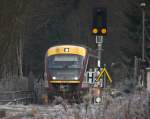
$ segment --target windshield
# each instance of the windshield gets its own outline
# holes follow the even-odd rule
[[[69,55],[56,55],[48,57],[48,68],[52,76],[52,77],[56,77],[56,79],[66,80],[70,79],[68,80],[73,79],[77,79],[79,77],[80,73],[80,69],[82,68],[83,64],[83,57],[78,55],[73,55],[67,54]]]
[[[65,68],[70,69],[81,68],[82,66],[82,58],[83,60],[82,56],[74,55],[57,55],[53,56],[50,56],[48,59],[48,68],[51,69],[67,69]]]

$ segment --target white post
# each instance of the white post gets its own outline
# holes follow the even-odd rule
[[[99,70],[101,67],[101,56],[102,46],[103,40],[103,36],[96,36],[96,41],[98,48],[98,59],[97,64]]]
[[[148,68],[146,68],[146,74],[147,86],[147,91],[150,92],[150,67]]]

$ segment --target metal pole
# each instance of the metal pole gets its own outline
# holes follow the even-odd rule
[[[137,72],[138,60],[136,56],[134,58],[134,80],[137,81]]]
[[[142,61],[146,60],[144,59],[145,53],[145,9],[146,3],[141,3],[140,5],[142,9]]]
[[[106,80],[106,74],[104,74],[104,79],[103,77],[104,84],[104,88],[106,88],[106,83],[107,85]],[[104,68],[106,68],[106,64],[104,64]]]
[[[103,40],[103,36],[96,36],[96,41],[98,48],[98,60],[97,65],[100,70],[101,67],[101,56],[102,46]]]
[[[144,9],[142,15],[143,13],[142,18],[143,16],[142,20],[143,18],[142,25],[142,59],[144,62],[145,49],[144,50],[145,46],[145,11]]]
[[[144,63],[145,59],[145,9],[146,3],[142,2],[144,3],[141,3],[140,5],[142,9],[142,60]],[[142,77],[142,78],[141,82],[142,80],[141,85],[144,86],[144,84],[145,74],[144,69],[141,69]]]
[[[96,41],[98,49],[98,53],[97,51],[98,55],[98,60],[97,63],[98,69],[101,73],[101,58],[102,46],[103,40],[103,36],[96,36]],[[102,79],[102,83],[103,85],[103,81]]]

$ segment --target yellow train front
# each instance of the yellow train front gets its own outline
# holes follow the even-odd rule
[[[77,95],[77,93],[81,90],[82,86],[82,83],[84,79],[84,74],[86,70],[88,59],[88,53],[86,48],[81,46],[73,45],[58,45],[52,47],[47,50],[45,58],[45,78],[48,82],[48,87],[47,92],[48,90],[48,95],[51,96],[59,95],[59,96],[64,94],[68,96],[71,95],[69,96]]]

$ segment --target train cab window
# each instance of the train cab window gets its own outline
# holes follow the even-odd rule
[[[61,54],[63,55],[56,55],[48,57],[48,68],[50,72],[52,77],[56,77],[59,80],[64,80],[68,79],[70,80],[74,80],[79,78],[80,72],[83,66],[83,57],[78,55],[65,55]]]
[[[83,64],[83,60],[82,56],[74,55],[55,55],[57,56],[52,56],[48,58],[48,67],[51,68],[65,68],[63,69],[69,68],[67,69],[76,68],[81,68]]]
[[[79,61],[79,57],[75,56],[55,56],[54,59],[54,61],[68,61],[68,62],[72,61],[76,62],[74,61]]]

